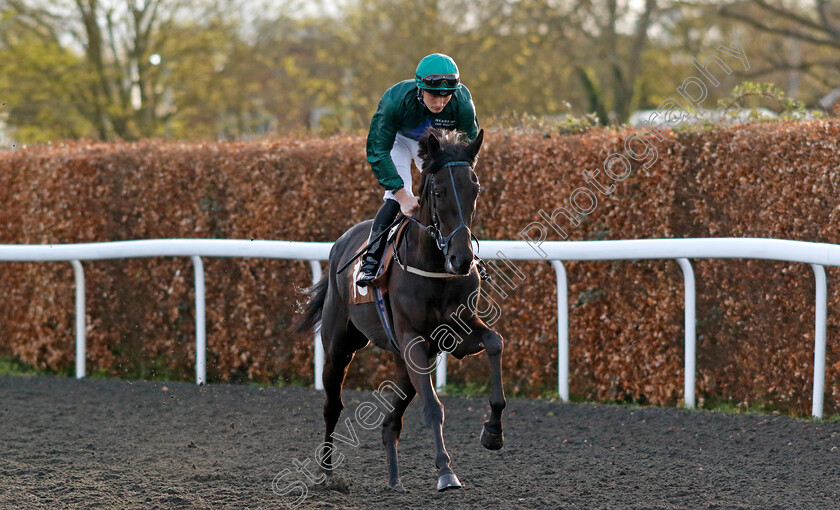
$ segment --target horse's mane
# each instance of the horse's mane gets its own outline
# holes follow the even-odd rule
[[[425,187],[429,176],[434,174],[443,167],[443,164],[454,161],[472,161],[469,155],[466,151],[467,145],[464,139],[464,133],[456,130],[443,130],[431,127],[428,127],[419,140],[419,149],[418,154],[423,161],[422,169],[423,177],[418,195],[419,197],[423,197]],[[429,152],[429,138],[432,133],[439,140],[440,148],[436,155],[432,156]]]

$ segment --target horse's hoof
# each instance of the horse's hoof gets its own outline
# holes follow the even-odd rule
[[[403,485],[399,479],[394,482],[389,482],[389,487],[395,491],[398,492],[404,493],[408,492]]]
[[[437,488],[438,492],[443,491],[450,489],[457,489],[462,487],[462,486],[457,476],[453,473],[449,473],[440,476],[438,480]]]
[[[481,432],[480,437],[481,444],[486,448],[490,450],[497,450],[503,447],[504,440],[503,431],[497,434],[489,431],[487,428],[486,423]]]
[[[327,469],[320,465],[317,471],[320,476],[322,474],[328,477],[332,476],[333,472],[332,468]]]

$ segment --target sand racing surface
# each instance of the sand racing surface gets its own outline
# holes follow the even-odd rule
[[[0,508],[221,508],[254,509],[305,508],[400,509],[429,508],[840,508],[840,424],[772,416],[717,413],[664,408],[562,403],[509,398],[504,420],[506,447],[491,452],[480,446],[478,435],[490,409],[485,398],[440,397],[445,406],[445,439],[454,470],[465,487],[460,490],[437,493],[432,435],[423,422],[420,402],[415,400],[407,411],[399,449],[402,480],[408,492],[402,495],[389,489],[380,429],[368,430],[355,426],[359,446],[338,443],[345,460],[325,483],[308,483],[306,495],[296,488],[283,495],[281,489],[307,478],[296,470],[294,461],[314,467],[314,454],[323,436],[322,393],[308,388],[213,385],[115,380],[79,380],[57,377],[0,377]],[[344,417],[350,417],[361,401],[374,401],[369,391],[344,391],[345,410],[336,432],[349,436]],[[272,481],[286,468],[290,471],[273,488]]]

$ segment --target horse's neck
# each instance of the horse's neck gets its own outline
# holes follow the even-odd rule
[[[445,260],[443,254],[438,248],[435,239],[425,231],[421,229],[418,225],[414,224],[407,234],[407,243],[404,243],[405,249],[405,263],[412,266],[428,271],[435,272],[445,272]],[[417,220],[424,225],[432,225],[430,208],[425,203],[424,206],[417,214]]]

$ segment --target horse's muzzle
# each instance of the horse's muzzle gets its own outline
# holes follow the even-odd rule
[[[447,256],[445,265],[447,272],[461,276],[467,276],[471,272],[473,265],[473,258],[468,258],[460,259],[455,256]]]

